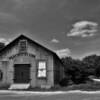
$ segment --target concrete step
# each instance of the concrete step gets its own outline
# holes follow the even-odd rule
[[[18,90],[23,89],[28,89],[30,86],[30,84],[12,84],[9,89],[12,90],[13,90],[20,89]]]

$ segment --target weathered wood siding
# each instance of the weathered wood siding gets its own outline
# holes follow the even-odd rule
[[[57,85],[58,85],[61,80],[65,77],[64,71],[64,67],[61,63],[57,58],[57,57],[54,56],[54,61],[53,59],[54,63],[54,84]]]
[[[14,46],[10,48],[5,50],[5,52],[1,55],[0,60],[0,70],[4,71],[3,72],[3,80],[0,81],[0,85],[5,84],[13,84],[14,74],[14,64],[31,64],[31,70],[30,74],[31,78],[29,79],[31,79],[30,83],[32,87],[38,87],[42,85],[49,85],[54,86],[54,76],[53,69],[54,71],[53,66],[54,68],[53,63],[54,65],[53,61],[53,57],[52,53],[51,53],[47,51],[43,48],[38,46],[37,45],[32,43],[28,41],[28,53],[32,54],[35,56],[33,57],[25,55],[20,55],[12,57],[14,55],[18,54],[18,49],[19,51],[18,44],[19,40]],[[47,64],[47,78],[45,79],[38,79],[37,76],[37,60],[46,60]],[[12,59],[9,59],[10,58]]]

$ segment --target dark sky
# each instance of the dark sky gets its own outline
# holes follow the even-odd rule
[[[69,55],[76,58],[79,58],[93,53],[100,54],[100,25],[99,27],[100,21],[100,0],[0,0],[0,41],[11,41],[13,37],[14,38],[20,34],[25,34],[30,37],[34,40],[41,43],[54,51],[58,51],[57,52],[60,56]]]

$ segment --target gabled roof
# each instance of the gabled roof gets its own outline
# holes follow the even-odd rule
[[[40,44],[33,40],[24,35],[21,35],[19,36],[7,45],[2,49],[0,51],[0,55],[2,55],[6,49],[11,48],[15,43],[21,39],[24,39],[22,38],[29,40],[30,42],[35,44],[42,48],[51,53],[61,62],[60,58],[58,57],[56,53],[49,49]]]

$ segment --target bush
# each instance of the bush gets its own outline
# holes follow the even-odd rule
[[[0,86],[0,90],[4,89],[8,89],[10,86],[10,84],[1,84]]]
[[[64,78],[59,82],[60,86],[64,87],[67,86],[68,86],[70,80],[68,79],[70,78],[65,77],[67,78]]]

